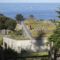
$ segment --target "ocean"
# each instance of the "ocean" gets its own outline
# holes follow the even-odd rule
[[[26,18],[30,17],[28,16],[31,15],[35,15],[33,16],[37,19],[58,19],[57,16],[58,14],[55,12],[60,8],[60,4],[58,3],[0,3],[0,13],[1,13],[9,17],[15,18],[16,14],[21,14]]]

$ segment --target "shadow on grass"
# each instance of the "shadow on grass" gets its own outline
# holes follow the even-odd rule
[[[22,49],[21,53],[18,53],[13,50],[9,48],[4,50],[2,49],[4,48],[0,47],[0,60],[26,60],[26,58],[22,58],[27,56],[31,54],[30,53],[29,51],[26,51]]]
[[[16,60],[16,58],[18,55],[18,53],[17,53],[9,48],[10,49],[5,49],[4,51],[2,47],[0,47],[0,60]]]

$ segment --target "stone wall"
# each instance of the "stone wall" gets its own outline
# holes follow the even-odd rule
[[[5,37],[3,37],[3,48],[5,48],[5,42],[7,45],[7,49],[10,48],[18,52],[21,52],[21,49],[28,50],[32,50],[30,51],[37,52],[39,49],[39,52],[42,48],[43,50],[46,49],[46,45],[45,47],[44,43],[41,45],[35,45],[41,43],[42,42],[37,41],[40,43],[36,43],[38,42],[35,40],[16,40]]]

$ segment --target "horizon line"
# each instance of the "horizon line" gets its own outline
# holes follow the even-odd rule
[[[40,3],[60,3],[60,2],[0,2],[1,3],[34,3],[32,4],[37,3],[39,4]]]

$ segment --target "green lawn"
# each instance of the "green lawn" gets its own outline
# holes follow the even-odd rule
[[[32,53],[32,56],[44,56],[48,55],[48,52],[40,52],[36,53]]]
[[[21,55],[23,57],[30,56],[28,57],[33,57],[44,56],[48,56],[48,52],[36,52],[28,53],[26,52]]]

